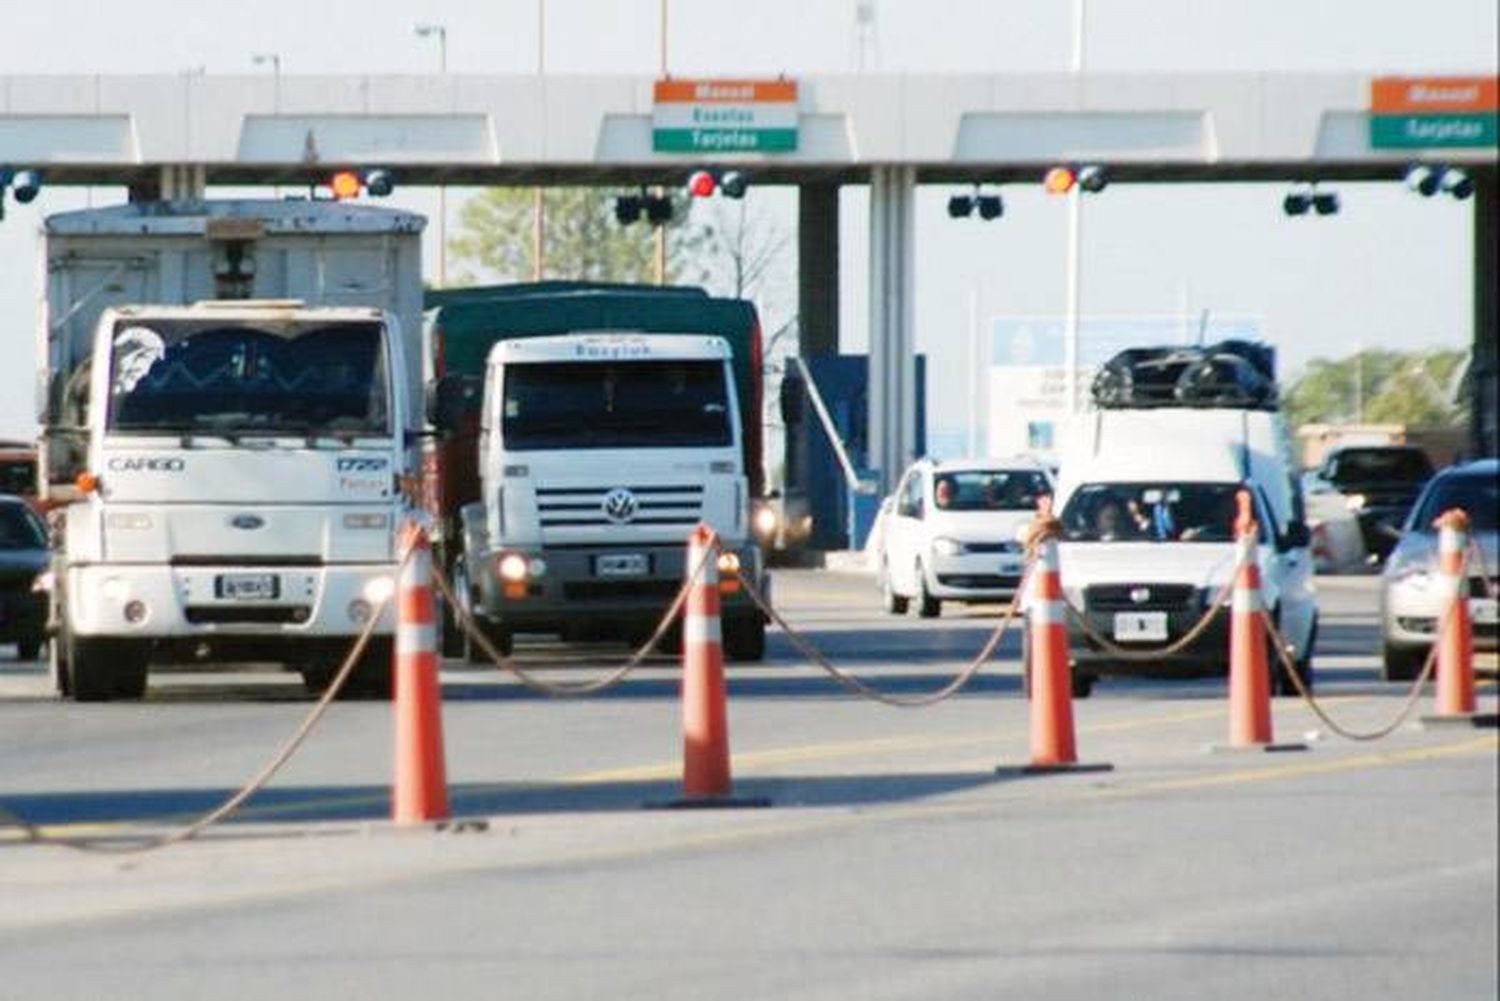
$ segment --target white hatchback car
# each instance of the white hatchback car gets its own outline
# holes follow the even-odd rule
[[[921,617],[938,617],[943,601],[990,602],[1009,600],[1019,586],[1024,568],[1024,550],[1017,540],[1018,528],[1034,519],[1038,497],[1055,490],[1048,469],[1028,456],[1009,459],[967,459],[939,462],[920,460],[907,470],[883,510],[877,572],[886,611],[901,615],[914,602]]]

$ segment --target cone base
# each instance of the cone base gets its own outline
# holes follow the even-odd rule
[[[995,770],[997,775],[1017,774],[1029,776],[1072,773],[1098,773],[1114,771],[1113,763],[1075,763],[1034,763],[1021,766],[998,766]]]
[[[1500,713],[1476,713],[1433,715],[1425,715],[1419,718],[1419,726],[1424,729],[1431,728],[1436,729],[1457,727],[1490,728],[1500,727]]]
[[[739,797],[727,796],[691,796],[663,802],[648,802],[644,805],[646,809],[716,809],[767,808],[773,805],[770,797]]]
[[[1206,753],[1216,754],[1225,753],[1251,753],[1255,752],[1270,753],[1297,752],[1307,751],[1311,749],[1307,743],[1299,742],[1255,743],[1238,745],[1232,744],[1214,744],[1206,745],[1204,749]]]

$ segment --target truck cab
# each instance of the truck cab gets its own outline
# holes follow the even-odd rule
[[[299,302],[238,300],[179,306],[121,306],[101,313],[91,356],[74,374],[68,391],[81,399],[85,464],[76,481],[77,500],[64,509],[62,543],[54,564],[54,677],[60,690],[82,700],[141,696],[152,658],[279,661],[300,670],[311,690],[323,687],[394,582],[397,531],[408,507],[400,483],[411,472],[405,431],[410,422],[401,325],[392,313],[376,308],[308,307]],[[354,688],[373,694],[389,690],[390,626],[382,625],[353,678]]]
[[[500,341],[490,350],[484,376],[479,445],[480,501],[462,508],[463,556],[454,568],[461,600],[502,650],[516,632],[553,632],[568,637],[619,634],[636,640],[649,634],[684,582],[687,538],[696,524],[706,523],[719,535],[724,652],[733,659],[758,660],[764,653],[765,618],[740,587],[734,571],[741,570],[765,592],[761,551],[753,539],[742,420],[730,345],[720,336],[597,331]]]

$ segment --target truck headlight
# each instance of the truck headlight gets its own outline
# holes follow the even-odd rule
[[[768,506],[761,506],[756,511],[753,519],[755,532],[764,537],[771,537],[775,532],[779,521],[775,510]]]
[[[966,546],[958,540],[948,537],[937,537],[932,542],[932,549],[936,554],[944,556],[958,556],[966,553]]]
[[[527,578],[529,567],[528,561],[524,555],[517,553],[507,553],[500,557],[496,566],[497,572],[502,581],[517,582],[523,581]]]
[[[363,598],[374,606],[389,599],[395,589],[395,581],[389,576],[382,575],[370,579],[363,586],[361,592]]]

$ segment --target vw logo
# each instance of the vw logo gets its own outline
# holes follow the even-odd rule
[[[1130,600],[1135,604],[1146,604],[1151,598],[1151,592],[1149,588],[1145,587],[1134,587],[1129,594]]]
[[[638,500],[628,488],[618,487],[611,490],[605,497],[602,503],[602,511],[610,521],[621,524],[629,522],[635,517],[638,509]]]
[[[245,513],[234,516],[230,521],[230,525],[235,528],[245,530],[251,530],[263,527],[265,523],[263,518],[257,515]]]

